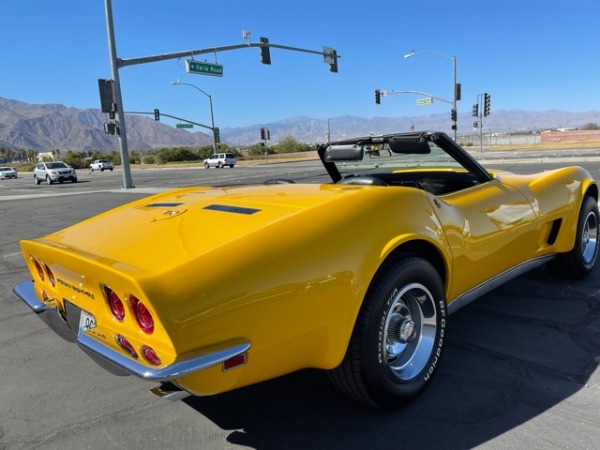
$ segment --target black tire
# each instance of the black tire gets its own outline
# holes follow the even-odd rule
[[[113,171],[113,168],[108,169],[111,171]]]
[[[384,269],[376,278],[367,293],[356,323],[347,352],[340,366],[329,372],[330,378],[339,390],[354,399],[382,409],[394,409],[407,403],[420,394],[429,384],[440,363],[447,318],[447,309],[443,283],[438,273],[430,263],[418,257],[407,255],[399,262]]]
[[[549,267],[554,274],[564,277],[574,279],[580,279],[588,275],[593,269],[598,256],[600,245],[600,227],[599,229],[600,216],[596,200],[592,197],[586,196],[583,201],[578,218],[577,231],[574,248],[570,252],[558,254],[555,260],[550,262]]]
[[[223,167],[223,163],[221,162],[219,162],[217,166],[217,168],[222,169]]]
[[[53,183],[49,176],[46,176],[46,182],[49,186],[50,185]]]
[[[101,169],[100,167],[100,171],[103,172],[104,170],[103,166]]]
[[[205,163],[204,165],[205,169],[209,169],[210,168],[210,164],[209,163]]]
[[[36,177],[38,176],[34,175],[34,180],[37,186],[38,185],[41,183],[41,180]]]
[[[92,167],[90,167],[90,172],[94,172],[94,168]]]

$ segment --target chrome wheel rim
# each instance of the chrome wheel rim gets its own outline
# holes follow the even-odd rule
[[[587,265],[588,264],[593,261],[596,253],[596,249],[598,242],[598,223],[597,218],[594,212],[590,212],[586,218],[583,227],[581,245],[583,259]]]
[[[427,288],[420,283],[414,283],[404,287],[395,293],[384,324],[383,335],[384,348],[383,362],[393,375],[398,379],[404,381],[412,379],[425,368],[433,350],[437,328],[437,315],[435,305],[435,300]]]

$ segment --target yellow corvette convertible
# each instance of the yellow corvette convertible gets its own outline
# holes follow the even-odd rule
[[[264,184],[221,188],[199,187],[180,189],[135,201],[39,239],[20,242],[32,279],[16,286],[13,291],[61,337],[76,343],[102,366],[115,374],[132,375],[158,383],[153,392],[164,397],[217,394],[306,368],[327,369],[333,382],[344,394],[384,410],[407,403],[427,387],[440,364],[449,314],[504,282],[542,264],[564,277],[581,278],[592,272],[599,250],[598,185],[584,169],[575,166],[526,176],[487,171],[444,133],[416,132],[350,139],[320,146],[319,155],[332,180],[329,184],[297,184],[290,180],[268,180]]]

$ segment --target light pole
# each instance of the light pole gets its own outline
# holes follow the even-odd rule
[[[178,80],[170,83],[175,86],[180,85],[185,85],[193,87],[201,92],[209,98],[211,118],[211,123],[213,135],[213,153],[217,154],[217,146],[215,129],[213,109],[212,96],[201,89],[195,85],[190,83],[181,82]]]
[[[449,56],[433,51],[425,51],[417,52],[413,50],[409,53],[404,55],[404,58],[410,58],[416,55],[426,53],[430,53],[444,58],[452,61],[453,67],[453,97],[452,103],[454,112],[452,116],[457,117],[457,88],[456,65],[456,56]],[[454,120],[453,126],[454,134],[454,139],[456,142],[457,136],[457,120]],[[453,115],[456,114],[456,116]]]

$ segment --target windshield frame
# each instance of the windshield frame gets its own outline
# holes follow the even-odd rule
[[[402,172],[415,172],[428,170],[471,173],[480,183],[492,180],[493,176],[462,148],[443,132],[413,132],[356,138],[333,142],[319,146],[318,151],[319,156],[332,181],[336,183],[344,178],[351,176],[390,174]],[[356,149],[350,160],[328,160],[329,150],[339,148],[348,148],[353,145]],[[413,150],[413,144],[418,143],[424,140],[432,151],[427,153]],[[405,140],[412,145],[407,145],[407,153],[402,153],[402,145],[392,145],[395,151],[391,150],[390,145],[395,140]],[[380,152],[375,155],[371,152]]]

